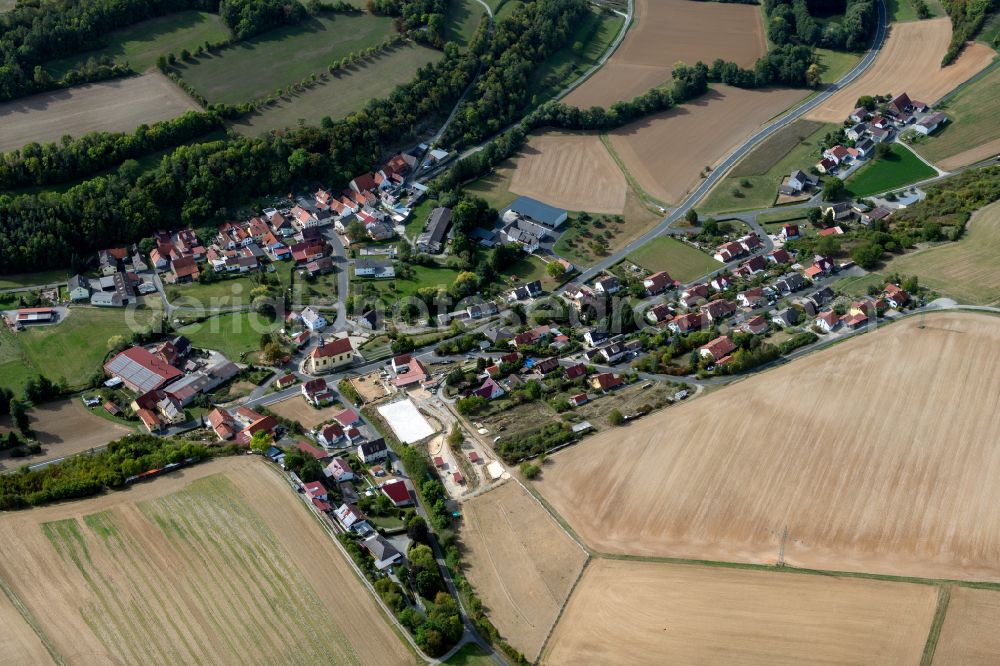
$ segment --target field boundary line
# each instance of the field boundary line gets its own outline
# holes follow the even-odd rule
[[[10,586],[4,577],[0,575],[0,588],[11,604],[26,623],[32,630],[44,647],[54,662],[61,666],[66,663],[62,656],[55,648],[51,640],[42,628],[38,624],[33,615],[27,607]]]
[[[589,566],[593,558],[588,557],[585,561],[572,585],[564,603],[560,607],[559,612],[549,628],[548,632],[538,654],[538,663],[541,663],[547,647],[551,638],[578,586]]]
[[[669,210],[672,206],[652,196],[642,188],[624,163],[611,143],[606,132],[603,132],[598,135],[605,148],[625,178],[628,185],[640,199],[645,206],[651,204],[662,210]],[[663,214],[658,209],[657,214]]]
[[[922,666],[931,666],[933,661],[942,628],[949,608],[951,592],[949,586],[943,586],[938,589],[938,596],[936,609],[928,634],[924,648],[920,664]]]

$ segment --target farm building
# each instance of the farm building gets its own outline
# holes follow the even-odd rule
[[[144,394],[157,389],[182,376],[182,372],[151,353],[142,347],[136,346],[118,354],[104,365],[105,372],[110,376],[120,379],[130,390],[140,394]]]
[[[512,221],[507,219],[508,213],[513,213],[517,217],[535,222],[551,228],[558,228],[565,223],[568,217],[567,211],[546,204],[530,197],[522,196],[517,199],[501,214],[507,222]]]

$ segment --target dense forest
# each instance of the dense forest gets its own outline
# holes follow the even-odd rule
[[[510,16],[497,22],[490,48],[482,57],[484,69],[471,94],[463,103],[443,140],[446,144],[458,146],[473,144],[495,133],[518,119],[530,102],[529,77],[536,67],[549,56],[564,46],[572,33],[572,25],[581,19],[587,8],[585,0],[549,0],[521,5]]]
[[[297,23],[307,16],[306,8],[296,0],[222,0],[218,9],[220,16],[236,38],[243,39],[256,35],[280,25]]]
[[[765,10],[769,18],[768,35],[776,45],[799,44],[840,50],[859,51],[868,48],[877,26],[877,12],[875,0],[794,0],[765,0]],[[842,15],[842,19],[822,23],[816,19]]]
[[[997,9],[997,0],[943,0],[943,4],[951,19],[953,32],[950,46],[942,61],[942,66],[946,66],[955,60],[961,52],[966,42],[972,40],[980,31],[988,15]]]
[[[367,9],[373,13],[397,17],[396,26],[399,31],[419,42],[439,48],[443,47],[448,7],[448,0],[367,0]]]

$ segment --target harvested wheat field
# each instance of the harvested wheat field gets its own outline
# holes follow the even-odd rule
[[[785,560],[790,566],[946,578],[1000,581],[1000,353],[1000,317],[983,314],[940,313],[913,317],[750,378],[622,429],[602,433],[551,457],[539,490],[592,548],[604,552],[774,564],[777,560],[783,532],[787,528]]]
[[[1000,591],[959,587],[951,587],[950,601],[934,655],[933,664],[961,666],[992,665],[997,663],[1000,658],[1000,634],[996,630],[1000,623]]]
[[[517,194],[533,197],[555,206],[572,210],[582,210],[594,213],[621,214],[624,210],[628,183],[597,134],[559,134],[533,136],[520,152],[511,179],[510,190]]]
[[[327,534],[278,473],[256,458],[239,457],[212,461],[118,492],[95,498],[0,516],[0,538],[7,547],[0,568],[0,578],[29,616],[18,628],[26,642],[36,630],[60,661],[69,664],[116,663],[301,663],[406,664],[414,661]]]
[[[527,492],[520,484],[510,481],[463,504],[464,520],[460,536],[467,555],[466,576],[482,600],[490,619],[507,641],[532,661],[536,659],[587,558],[586,554]]]
[[[948,17],[934,19],[893,24],[886,42],[872,65],[861,77],[808,113],[806,118],[829,122],[842,122],[856,106],[857,99],[864,95],[907,93],[913,99],[932,104],[986,66],[996,54],[992,49],[978,42],[969,43],[956,61],[943,69],[940,64],[951,40],[951,23]]]
[[[548,644],[544,660],[546,664],[618,663],[641,664],[865,664],[919,664],[938,596],[933,586],[735,569],[599,559],[591,561]]]
[[[139,76],[118,79],[40,94],[0,104],[0,151],[10,151],[31,142],[45,143],[58,141],[64,134],[79,137],[92,131],[132,131],[140,124],[148,124],[176,117],[189,110],[200,110],[199,106],[160,72],[150,72]]]
[[[760,126],[805,96],[805,91],[790,89],[748,90],[721,85],[714,87],[701,97],[674,109],[632,123],[610,133],[612,145],[626,168],[648,194],[666,203],[676,203],[700,181],[699,175],[705,166],[714,166]]]
[[[0,470],[46,461],[82,452],[105,444],[134,432],[131,427],[99,417],[87,409],[78,397],[45,404],[28,410],[29,422],[37,440],[42,446],[42,453],[15,459],[0,459]],[[5,435],[11,428],[9,416],[0,419],[0,435]]]
[[[294,395],[279,402],[267,406],[267,408],[277,416],[298,422],[307,429],[311,429],[322,423],[332,420],[334,416],[345,409],[342,405],[335,404],[320,408],[316,408],[306,402],[304,397],[300,395]]]
[[[699,60],[709,64],[719,58],[750,68],[767,49],[760,9],[756,5],[695,2],[688,0],[637,0],[635,10],[636,21],[617,50],[603,67],[562,101],[585,109],[592,106],[609,106],[614,102],[634,97],[669,80],[674,65],[679,61],[692,65]]]

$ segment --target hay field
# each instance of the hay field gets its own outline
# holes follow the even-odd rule
[[[0,535],[9,548],[0,566],[0,577],[27,609],[32,622],[65,663],[354,663],[406,664],[414,661],[330,540],[286,483],[260,460],[242,457],[209,462],[118,493],[0,517]]]
[[[911,98],[932,104],[987,65],[996,54],[993,50],[979,42],[969,44],[954,63],[944,68],[939,66],[951,40],[951,23],[948,17],[893,24],[886,42],[872,66],[854,82],[831,97],[807,114],[806,118],[828,122],[842,122],[852,111],[858,98],[863,95],[908,93]]]
[[[676,203],[691,189],[699,183],[699,174],[705,166],[714,166],[760,126],[805,96],[806,91],[790,89],[748,90],[718,85],[698,99],[671,110],[632,123],[610,133],[611,144],[627,169],[647,193],[665,202]]]
[[[1000,355],[984,351],[1000,346],[1000,318],[985,314],[942,313],[910,318],[747,379],[706,396],[644,419],[627,428],[599,434],[552,457],[539,490],[592,548],[604,552],[774,564],[786,530],[785,560],[790,566],[932,577],[1000,581],[1000,441]]]
[[[996,100],[1000,98],[1000,68],[996,68],[955,95],[942,109],[949,117],[949,123],[929,138],[920,140],[916,148],[922,156],[934,162],[943,169],[950,170],[1000,154],[1000,122],[995,109]]]
[[[671,664],[918,664],[935,608],[936,588],[928,586],[757,571],[598,559],[590,563],[546,649],[545,663],[554,665],[588,663]]]
[[[1000,275],[997,271],[997,258],[1000,254],[1000,202],[996,202],[972,214],[966,232],[960,240],[924,250],[904,254],[893,258],[887,263],[886,271],[918,276],[923,285],[966,304],[988,304],[1000,301]]]
[[[586,554],[519,483],[511,481],[462,504],[464,517],[460,535],[466,554],[466,576],[483,602],[490,619],[507,641],[532,661],[536,659],[587,558]]]
[[[200,110],[199,106],[178,87],[157,71],[137,76],[91,84],[36,95],[0,104],[0,152],[10,151],[31,142],[45,143],[58,141],[66,133],[76,138],[94,131],[132,131],[140,124],[148,124],[173,118],[188,110]]]
[[[335,415],[344,409],[343,405],[335,404],[318,409],[307,403],[304,397],[299,393],[279,402],[266,406],[269,410],[280,417],[299,422],[304,427],[308,429],[314,428],[322,423],[332,420]]]
[[[45,404],[28,410],[29,419],[36,438],[42,446],[42,453],[14,460],[6,457],[0,458],[0,470],[19,467],[25,464],[34,464],[78,453],[101,446],[134,432],[132,428],[98,416],[85,407],[77,397]],[[9,416],[0,419],[0,435],[5,435],[11,428]]]
[[[1000,591],[954,587],[950,591],[950,601],[934,655],[934,664],[945,666],[968,666],[996,664],[1000,653],[1000,634],[995,630],[1000,624]]]
[[[669,80],[673,66],[680,60],[691,65],[700,60],[709,64],[718,57],[750,68],[767,49],[760,9],[755,5],[694,2],[687,0],[637,0],[635,11],[636,20],[618,49],[601,69],[562,101],[579,107],[608,106],[617,101],[629,99]]]
[[[510,190],[517,194],[533,197],[552,205],[570,210],[583,210],[594,213],[621,214],[624,210],[628,186],[624,176],[596,134],[560,134],[533,136],[518,155],[516,168],[511,177]]]

